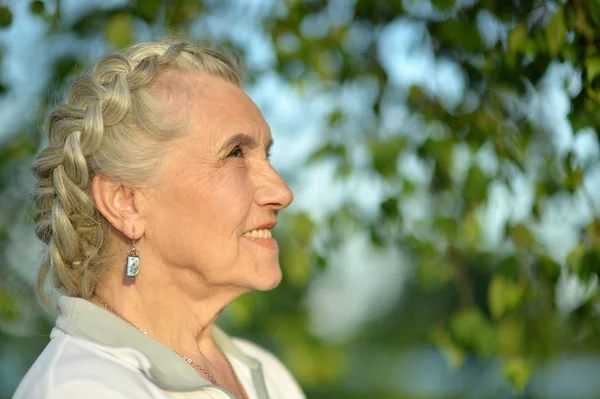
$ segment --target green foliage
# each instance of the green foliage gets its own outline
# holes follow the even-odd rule
[[[5,28],[9,27],[12,23],[13,18],[11,10],[6,6],[0,6],[0,28]]]
[[[517,307],[521,304],[524,291],[524,286],[508,281],[501,275],[498,274],[493,277],[488,289],[488,299],[490,311],[492,315],[495,319],[499,319],[508,311]]]
[[[490,356],[496,351],[496,330],[492,324],[478,308],[471,308],[458,311],[452,318],[450,325],[450,331],[454,341],[463,349],[473,350],[484,356]]]
[[[522,392],[529,379],[531,372],[531,368],[530,364],[526,361],[520,358],[514,358],[507,361],[504,368],[504,372],[506,376],[511,382],[516,392]]]
[[[133,38],[133,19],[130,13],[117,13],[109,18],[106,24],[106,37],[107,41],[117,48],[123,48],[132,44]]]
[[[552,19],[548,24],[546,28],[546,38],[548,45],[548,51],[550,56],[556,57],[562,49],[566,43],[567,29],[565,22],[565,17],[563,8],[561,7],[554,15]]]
[[[390,139],[373,141],[370,146],[372,154],[373,166],[378,173],[385,177],[390,177],[396,174],[396,164],[398,156],[405,145],[405,141],[401,138],[392,138]]]
[[[32,14],[39,15],[43,14],[45,9],[44,2],[40,0],[35,0],[30,3],[30,10]]]

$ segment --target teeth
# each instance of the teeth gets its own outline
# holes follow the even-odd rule
[[[258,230],[253,230],[248,232],[243,235],[249,237],[262,238],[272,238],[271,231],[267,229],[260,229]]]

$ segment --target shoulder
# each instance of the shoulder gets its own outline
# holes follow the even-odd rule
[[[66,334],[61,334],[51,340],[44,350],[36,360],[19,385],[12,399],[46,398],[50,399],[59,398],[80,398],[82,390],[86,392],[86,397],[93,398],[110,398],[119,399],[143,397],[155,397],[149,394],[147,382],[138,370],[117,357],[101,350],[93,344],[83,340],[72,337]]]
[[[244,354],[256,360],[261,364],[266,382],[270,391],[281,392],[280,395],[274,395],[275,397],[298,398],[306,398],[299,385],[285,365],[273,354],[260,346],[247,340],[239,338],[232,338],[236,345]]]

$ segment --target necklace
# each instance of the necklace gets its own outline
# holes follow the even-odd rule
[[[149,334],[137,326],[130,321],[105,302],[96,294],[93,296],[109,311],[117,316],[121,319],[140,331],[147,335]],[[218,385],[217,381],[211,373],[203,367],[195,362],[190,358],[179,353],[173,350],[176,353],[188,363],[194,367],[202,371],[209,379],[214,385]],[[239,379],[238,382],[239,385]]]

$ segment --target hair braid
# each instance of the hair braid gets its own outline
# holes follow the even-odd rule
[[[138,44],[121,52],[106,55],[90,71],[75,79],[68,91],[64,104],[58,107],[49,115],[47,127],[48,146],[40,151],[33,166],[33,171],[38,180],[32,196],[36,205],[35,226],[36,235],[47,245],[47,252],[40,271],[38,289],[41,299],[48,300],[43,287],[50,274],[55,287],[70,295],[89,298],[111,262],[108,237],[110,225],[97,209],[91,194],[91,181],[96,174],[101,173],[124,184],[135,186],[146,182],[159,161],[163,143],[181,131],[181,121],[174,121],[153,94],[152,85],[160,73],[167,70],[205,72],[241,86],[241,74],[236,63],[213,51],[176,38]]]

